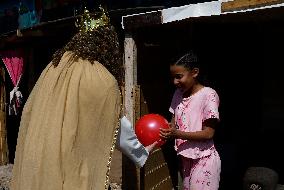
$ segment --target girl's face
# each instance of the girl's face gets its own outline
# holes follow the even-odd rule
[[[170,70],[174,85],[178,88],[179,88],[184,92],[185,92],[191,89],[196,83],[196,77],[197,77],[199,72],[198,68],[190,69],[185,68],[184,66],[178,65],[171,65],[170,68]]]

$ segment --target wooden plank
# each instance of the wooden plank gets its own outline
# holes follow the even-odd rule
[[[140,85],[135,85],[134,88],[134,96],[135,98],[134,105],[135,103],[134,108],[135,108],[134,113],[134,123],[136,123],[136,122],[141,116],[141,104],[140,99],[141,101],[140,92]],[[133,126],[134,128],[136,127],[134,126]]]
[[[284,2],[284,0],[235,0],[233,1],[223,2],[221,6],[221,12],[227,12],[232,11],[243,10],[248,9],[261,7],[270,5],[279,4]]]
[[[161,24],[162,22],[162,11],[157,11],[153,12],[145,13],[141,14],[133,15],[126,16],[122,18],[123,20],[123,24],[124,28],[126,31],[130,31],[137,28],[142,27],[148,26],[150,25]]]
[[[150,155],[144,167],[144,186],[143,190],[172,190],[173,186],[171,181],[171,177],[169,171],[167,163],[165,161],[162,150],[160,148],[156,148]]]
[[[139,119],[141,114],[140,109],[140,87],[139,85],[135,85],[134,88],[134,92],[133,90],[134,94],[134,122],[135,124],[138,119]],[[136,169],[137,185],[138,189],[140,190],[141,188],[141,177],[140,168],[137,167]],[[135,64],[134,66],[133,64],[134,73],[137,73],[137,64]],[[138,74],[134,75],[134,80],[136,84],[137,82],[137,75]],[[135,131],[135,125],[133,125],[134,129]]]
[[[135,85],[137,85],[137,70],[134,68],[137,68],[137,54],[136,45],[134,39],[130,36],[126,36],[124,42],[124,63],[125,71],[124,106],[124,113],[131,123],[133,127],[134,126],[135,116],[135,96],[134,92],[135,88]],[[122,179],[123,189],[141,190],[140,189],[140,172],[139,170],[130,159],[125,156],[123,156],[122,160],[123,168]]]
[[[144,115],[149,113],[147,102],[145,98],[144,97],[142,89],[140,93],[140,99],[141,97],[140,102],[141,102],[140,105],[140,113],[141,111],[140,117]]]
[[[134,125],[134,108],[135,100],[133,92],[134,88],[134,85],[138,84],[137,83],[137,72],[138,71],[133,68],[137,68],[137,54],[136,45],[134,39],[130,36],[129,36],[125,38],[124,45],[124,55],[125,75],[125,114],[126,116],[130,121],[133,127]]]
[[[0,67],[0,165],[5,165],[9,162],[8,158],[9,154],[7,142],[7,138],[6,121],[6,99],[5,80],[5,69],[2,67]]]

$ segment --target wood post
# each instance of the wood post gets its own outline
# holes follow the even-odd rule
[[[284,2],[284,0],[235,0],[233,1],[223,2],[221,7],[221,11],[223,12],[236,11],[241,10],[254,8],[266,6],[275,4],[279,4]]]
[[[137,52],[136,45],[134,40],[131,35],[126,35],[124,43],[124,62],[125,76],[124,107],[124,111],[125,115],[130,121],[133,127],[134,126],[136,117],[137,117],[137,113],[135,113],[135,96],[136,98],[135,88],[137,84]],[[125,189],[140,190],[140,173],[139,168],[136,167],[134,163],[129,160],[126,156],[123,156],[123,160],[122,163],[123,167],[122,178],[122,188]]]
[[[2,67],[0,67],[0,165],[5,165],[9,162],[8,159],[8,155],[9,151],[8,150],[7,139],[6,120],[6,100],[5,81],[5,69]]]
[[[124,104],[126,117],[129,119],[133,126],[134,126],[134,106],[135,104],[134,99],[135,101],[134,94],[134,86],[137,85],[137,52],[136,45],[134,39],[130,36],[126,36],[124,43],[124,47],[125,51],[124,56],[125,76],[125,106]]]

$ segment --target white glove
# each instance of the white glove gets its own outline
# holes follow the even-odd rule
[[[137,138],[137,137],[133,129],[129,120],[124,116],[121,120],[120,124],[120,129],[118,135],[117,142],[117,146],[121,151],[122,152],[138,166],[143,167],[149,155],[149,151],[153,149],[152,145],[147,146],[147,149],[143,146]]]

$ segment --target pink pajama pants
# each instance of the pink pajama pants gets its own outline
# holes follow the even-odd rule
[[[216,150],[211,153],[211,155],[197,159],[186,158],[186,157],[181,156],[182,165],[183,181],[183,190],[218,190],[220,178],[221,166],[221,161],[218,153]]]

